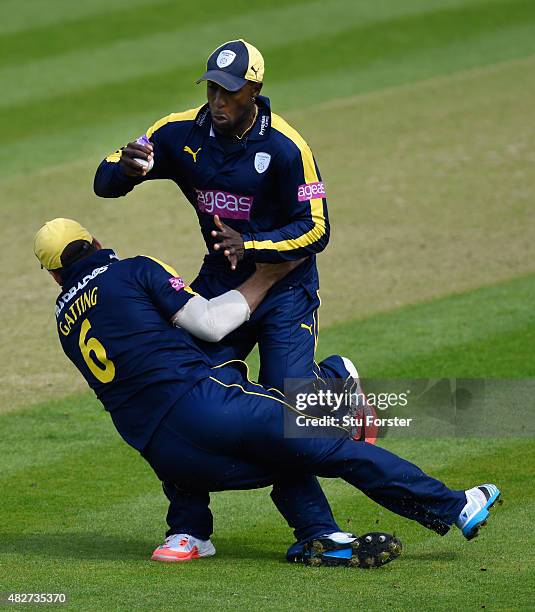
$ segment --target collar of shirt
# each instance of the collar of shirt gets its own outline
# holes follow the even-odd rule
[[[261,96],[257,96],[258,114],[257,118],[247,137],[244,141],[254,141],[266,139],[269,134],[271,123],[271,114],[269,97]],[[215,136],[212,126],[211,116],[208,105],[206,103],[199,111],[196,117],[195,124],[200,129],[206,134],[213,137]],[[240,142],[238,139],[236,142]]]
[[[101,249],[91,255],[80,260],[71,265],[62,273],[63,287],[66,289],[73,284],[78,278],[83,276],[94,269],[108,265],[114,261],[120,260],[112,249]]]

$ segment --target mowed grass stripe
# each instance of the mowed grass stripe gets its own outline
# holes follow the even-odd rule
[[[0,25],[0,35],[9,35],[15,33],[19,33],[29,30],[47,27],[57,23],[63,23],[67,28],[72,23],[93,15],[100,15],[100,19],[105,19],[105,14],[113,10],[134,11],[141,5],[146,4],[147,0],[114,0],[112,4],[107,0],[89,0],[85,2],[72,2],[72,0],[54,0],[48,3],[45,10],[42,0],[6,0],[2,0],[0,7],[1,14]]]
[[[532,357],[533,337],[535,330],[535,314],[531,306],[535,297],[535,275],[492,286],[430,302],[407,306],[391,312],[330,327],[320,334],[319,355],[326,355],[332,350],[352,357],[359,366],[360,374],[365,377],[424,377],[447,376],[482,377],[535,377],[535,363]]]
[[[38,525],[41,532],[57,530],[58,522],[65,532],[78,532],[81,526],[91,529],[99,516],[102,520],[104,533],[108,532],[106,514],[113,516],[115,506],[120,515],[132,500],[146,496],[161,506],[162,493],[157,480],[147,464],[138,455],[121,444],[117,438],[110,444],[91,445],[57,461],[39,463],[0,479],[5,494],[1,505],[2,526],[6,532],[33,533]],[[527,469],[518,469],[527,453],[533,453],[535,446],[533,439],[493,438],[465,440],[450,438],[440,466],[430,465],[429,453],[435,446],[435,440],[414,439],[402,444],[394,440],[380,440],[381,445],[415,463],[434,476],[445,481],[453,488],[463,488],[496,477],[494,472],[498,471],[511,494],[519,496],[526,500],[533,499],[535,492],[528,486],[531,478]],[[470,461],[466,457],[466,449],[470,448]],[[162,518],[156,517],[154,524],[160,523]],[[348,516],[355,516],[355,508]],[[403,519],[396,519],[401,526]],[[514,477],[508,472],[515,470]],[[491,465],[494,473],[488,472]]]
[[[113,46],[119,41],[131,39],[138,42],[140,51],[144,50],[146,38],[157,33],[175,32],[180,45],[180,34],[190,28],[195,28],[206,23],[226,20],[229,14],[228,6],[212,0],[205,1],[201,11],[196,4],[178,3],[168,0],[153,0],[146,5],[130,6],[133,10],[126,10],[116,2],[101,8],[101,12],[97,13],[98,7],[90,14],[72,20],[73,12],[63,14],[66,20],[13,32],[0,33],[0,67],[26,64],[32,60],[54,57],[74,51],[88,52],[108,45]],[[343,8],[348,19],[360,24],[422,12],[428,12],[438,8],[466,5],[468,0],[406,0],[402,3],[392,0],[387,0],[378,5],[371,5],[365,2],[353,3],[346,1],[330,3],[332,14]],[[315,14],[320,5],[309,0],[276,0],[269,5],[281,8],[299,4],[304,28],[308,25],[307,13]],[[258,11],[247,0],[235,0],[232,5],[233,14],[242,15]],[[471,0],[470,5],[484,5],[486,0]],[[95,5],[94,1],[86,4]]]
[[[95,444],[91,438],[85,448],[66,453],[61,459],[36,463],[1,480],[4,492],[1,512],[5,520],[4,527],[9,524],[20,532],[33,532],[37,518],[41,530],[58,523],[58,518],[63,529],[70,530],[76,527],[79,515],[96,509],[111,508],[115,504],[148,491],[152,494],[158,490],[157,480],[149,475],[149,468],[139,455],[124,445],[116,435],[113,441]],[[33,439],[32,444],[38,444],[38,440]],[[61,446],[61,439],[56,443]]]
[[[423,55],[416,47],[411,51],[392,56],[387,62],[379,55],[359,66],[357,70],[344,66],[339,67],[322,74],[321,80],[313,80],[304,75],[291,76],[276,84],[277,95],[285,101],[285,108],[291,109],[300,107],[304,100],[314,99],[318,102],[324,101],[324,92],[336,92],[336,98],[352,98],[356,95],[373,91],[379,91],[420,81],[427,81],[439,75],[451,75],[455,73],[488,66],[533,55],[532,37],[533,25],[529,22],[511,28],[492,32],[492,41],[486,35],[472,38],[468,36],[462,40],[453,39],[445,44],[429,49]],[[392,60],[397,64],[392,71]],[[358,50],[353,54],[358,60]]]
[[[377,62],[396,65],[404,58],[418,54],[428,58],[435,54],[441,58],[441,72],[534,53],[535,45],[529,26],[535,21],[535,5],[520,2],[512,4],[504,15],[502,4],[491,4],[482,12],[473,7],[459,7],[423,14],[417,14],[369,24],[354,23],[348,18],[344,2],[326,8],[316,7],[303,15],[299,6],[256,15],[263,28],[258,43],[264,51],[268,67],[266,81],[271,84],[288,79],[308,77],[315,88],[322,77],[328,78],[333,70],[345,71],[351,91],[343,90],[343,95],[365,90],[370,85],[355,76]],[[118,43],[116,47],[65,59],[64,64],[34,63],[26,69],[10,68],[0,71],[0,76],[8,81],[15,80],[18,86],[9,90],[2,100],[3,114],[9,113],[11,129],[4,135],[7,140],[15,139],[33,131],[41,132],[45,123],[47,133],[66,128],[65,116],[70,118],[70,125],[79,121],[96,121],[104,114],[120,114],[125,111],[124,91],[135,91],[135,107],[176,105],[181,103],[180,83],[192,83],[204,64],[198,50],[205,44],[210,49],[222,35],[222,24],[207,24],[205,34],[201,31],[152,36],[145,41],[144,52],[137,60],[139,42]],[[304,22],[288,43],[288,36],[283,36],[284,27],[297,20]],[[239,20],[228,24],[229,32],[244,29]],[[304,65],[297,50],[307,46],[307,61]],[[427,59],[427,76],[433,76],[433,67]],[[403,71],[403,78],[409,80],[416,77]],[[502,20],[500,28],[495,27],[498,20]],[[183,47],[177,49],[177,38]],[[443,53],[445,47],[452,53]]]
[[[46,58],[21,66],[9,66],[0,70],[0,79],[17,82],[20,87],[11,89],[3,96],[0,105],[4,107],[35,103],[37,99],[59,97],[82,90],[90,92],[93,87],[107,85],[111,86],[123,83],[127,86],[132,80],[143,80],[145,86],[157,97],[163,90],[158,85],[160,76],[181,68],[195,69],[197,76],[204,70],[207,53],[226,40],[236,38],[236,32],[240,32],[263,49],[263,53],[267,54],[270,47],[286,43],[288,26],[298,21],[302,27],[292,31],[293,45],[297,47],[300,41],[342,31],[348,27],[347,0],[335,0],[328,8],[319,1],[305,5],[297,4],[293,5],[285,0],[278,0],[279,6],[275,3],[265,7],[247,5],[248,11],[225,12],[224,18],[202,19],[199,25],[192,27],[178,20],[179,27],[169,31],[143,32],[124,40],[112,40],[108,45],[99,47],[89,53],[83,48],[58,57]]]
[[[7,476],[18,470],[31,470],[32,466],[43,465],[50,461],[60,463],[67,457],[76,457],[79,453],[102,447],[117,447],[121,441],[117,437],[109,417],[91,391],[87,390],[82,393],[52,400],[20,413],[10,413],[2,415],[0,421],[2,436],[0,447],[5,454],[2,458],[2,475]],[[30,438],[33,443],[32,452],[23,452]]]
[[[0,35],[0,67],[25,65],[34,60],[42,60],[76,52],[90,56],[92,51],[111,52],[105,50],[106,46],[112,48],[120,41],[130,40],[133,51],[137,46],[137,51],[132,61],[143,57],[151,48],[146,49],[147,40],[159,33],[172,32],[176,35],[177,57],[181,48],[186,46],[181,38],[188,28],[195,30],[209,22],[215,22],[227,19],[229,14],[228,6],[214,0],[205,0],[202,11],[195,3],[178,3],[173,0],[151,0],[129,10],[119,7],[114,3],[109,4],[109,10],[72,21],[54,23],[47,26]],[[259,10],[246,0],[233,0],[232,9],[234,14],[246,16]],[[296,4],[306,5],[307,0],[273,0],[269,6],[282,8]],[[160,58],[165,62],[171,58]]]
[[[404,360],[400,358],[398,363],[385,365],[380,371],[380,376],[410,377],[414,371],[431,373],[435,376],[447,377],[455,374],[459,363],[463,360],[469,377],[493,377],[498,374],[503,378],[531,377],[535,376],[535,363],[533,357],[533,346],[535,346],[535,321],[528,327],[520,327],[514,330],[488,334],[488,336],[462,345],[440,349],[409,360]]]

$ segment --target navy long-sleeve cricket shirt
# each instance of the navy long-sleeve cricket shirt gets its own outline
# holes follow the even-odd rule
[[[214,228],[213,216],[217,214],[243,237],[247,260],[240,263],[236,282],[251,272],[255,261],[274,263],[310,256],[309,265],[301,267],[304,274],[314,263],[314,255],[324,249],[330,239],[325,188],[310,148],[301,135],[283,119],[271,111],[268,98],[260,96],[258,100],[258,118],[244,142],[226,140],[214,132],[208,105],[164,117],[147,130],[146,135],[154,147],[154,168],[144,177],[128,177],[119,164],[121,149],[110,155],[99,165],[94,182],[95,194],[104,197],[117,197],[125,195],[141,182],[157,179],[170,179],[176,183],[195,210],[209,254],[205,258],[205,269],[229,270],[226,258],[213,250],[215,239],[209,234]]]

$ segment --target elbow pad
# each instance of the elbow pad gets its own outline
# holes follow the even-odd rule
[[[217,342],[250,318],[250,310],[247,302],[242,294],[236,290],[231,290],[215,298],[207,300],[198,294],[188,301],[185,306],[176,313],[172,320],[173,325],[184,329],[196,337],[209,342]]]

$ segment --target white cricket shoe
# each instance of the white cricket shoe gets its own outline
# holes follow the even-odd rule
[[[351,438],[357,441],[364,441],[374,445],[377,441],[378,429],[377,425],[373,424],[377,416],[375,408],[369,401],[364,393],[360,383],[360,377],[357,369],[354,363],[348,357],[340,356],[348,373],[348,383],[352,399],[350,408],[348,415],[360,422],[362,422],[362,426],[353,426],[349,428],[349,433]],[[368,416],[373,420],[368,424]]]
[[[465,491],[467,502],[460,514],[456,522],[456,526],[460,529],[467,540],[471,540],[478,535],[479,529],[487,524],[487,520],[489,516],[489,510],[500,497],[500,490],[493,484],[484,484]]]
[[[342,356],[341,357],[341,358],[344,364],[344,366],[348,372],[349,376],[351,376],[357,383],[359,380],[359,375],[355,365],[354,364],[349,358]]]
[[[210,540],[200,540],[188,534],[173,534],[165,539],[164,543],[156,548],[152,555],[151,560],[167,562],[181,562],[203,557],[207,557],[215,555],[216,551],[214,546]]]

